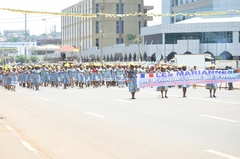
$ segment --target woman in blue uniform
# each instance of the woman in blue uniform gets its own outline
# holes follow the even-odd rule
[[[41,83],[41,73],[40,66],[39,65],[35,65],[35,67],[32,71],[32,83],[35,87],[36,92],[38,89],[39,91],[39,87]]]
[[[128,71],[127,71],[129,82],[128,84],[129,92],[131,92],[131,96],[132,98],[130,99],[135,99],[135,94],[137,91],[137,71],[134,67],[134,64],[132,63],[130,63],[130,67]]]
[[[166,85],[164,86],[159,86],[157,87],[157,91],[161,91],[161,97],[163,98],[165,98],[163,97],[168,98],[167,94],[168,90],[168,86]],[[161,69],[159,73],[163,73],[166,72],[166,66],[161,66]],[[164,91],[164,95],[163,93]]]
[[[183,97],[186,98],[187,87],[188,88],[191,86],[189,84],[184,84],[182,85]],[[187,71],[187,67],[184,63],[182,66],[182,71]]]
[[[63,80],[64,88],[62,89],[67,89],[67,88],[70,84],[70,79],[69,72],[68,67],[69,69],[69,64],[65,64],[64,66],[63,75]]]
[[[206,89],[209,89],[210,98],[214,97],[215,99],[216,97],[216,93],[217,87],[218,89],[217,83],[213,83],[209,84],[206,84]],[[213,63],[210,67],[210,70],[215,70],[215,66]]]

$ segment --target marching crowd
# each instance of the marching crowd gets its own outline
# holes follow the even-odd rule
[[[0,66],[0,85],[4,87],[8,90],[16,91],[17,85],[38,91],[40,86],[47,87],[63,87],[63,89],[67,89],[69,87],[77,87],[80,89],[91,87],[96,88],[104,86],[108,88],[109,87],[123,87],[127,86],[131,95],[132,99],[135,99],[135,94],[138,90],[137,85],[137,74],[142,74],[169,71],[167,72],[176,71],[187,71],[187,67],[184,63],[182,66],[166,65],[168,64],[159,65],[142,65],[133,63],[127,64],[121,64],[117,63],[113,64],[107,63],[90,63],[77,65],[75,64],[66,63],[62,65],[47,65],[45,64],[41,65],[37,64],[35,65],[13,66],[6,65],[4,66]],[[209,89],[210,97],[216,98],[215,92],[216,94],[217,84],[206,84],[207,88]],[[168,86],[159,86],[156,90],[161,92],[161,98],[168,98],[167,94],[168,90]],[[182,85],[178,88],[182,88],[183,97],[186,97],[187,88],[189,88],[189,85]],[[215,69],[215,65],[211,65],[210,69]],[[191,69],[197,69],[197,66],[195,66]],[[196,88],[196,85],[193,85],[193,88]]]

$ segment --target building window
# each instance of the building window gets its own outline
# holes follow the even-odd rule
[[[123,2],[120,6],[120,4],[116,4],[116,14],[124,14],[124,5]]]
[[[124,21],[121,21],[121,33],[124,33]]]
[[[141,34],[141,22],[139,20],[138,25],[138,34]]]
[[[124,33],[124,21],[116,21],[116,32],[117,34]]]
[[[120,14],[124,14],[124,4],[122,2],[120,10]]]
[[[116,4],[116,14],[120,14],[120,8],[119,4]]]
[[[139,12],[143,11],[141,9],[141,4],[138,4],[138,12]]]
[[[118,20],[117,22],[116,20],[116,33],[119,34],[120,32],[120,26],[118,25],[120,25]]]
[[[124,42],[123,38],[116,38],[116,44],[123,44]]]
[[[96,13],[99,13],[99,4],[96,4]]]
[[[96,38],[96,47],[99,48],[99,40],[100,39]]]
[[[177,44],[177,40],[186,40],[199,39],[200,41],[200,43],[232,43],[233,41],[233,36],[232,32],[194,32],[192,33],[169,33],[165,34],[165,43],[168,44]]]
[[[96,34],[99,34],[99,21],[96,21]]]

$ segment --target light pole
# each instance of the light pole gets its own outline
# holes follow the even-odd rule
[[[25,12],[25,40],[24,40],[26,44],[27,40],[27,15]],[[24,48],[24,54],[25,60],[24,61],[26,65],[26,60],[27,52],[26,45]]]
[[[45,28],[46,40],[45,38],[46,51],[45,50],[46,62],[47,60],[47,20],[46,19],[42,19],[44,22],[45,20]]]

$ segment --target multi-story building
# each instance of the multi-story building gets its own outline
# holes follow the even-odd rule
[[[147,21],[152,20],[152,17],[144,16],[133,16],[119,17],[113,15],[120,14],[125,14],[138,12],[145,13],[154,7],[148,6],[144,6],[143,0],[83,0],[67,8],[62,10],[62,12],[67,13],[79,13],[92,14],[103,13],[112,14],[112,17],[100,16],[95,17],[91,18],[85,17],[63,16],[62,19],[62,45],[75,45],[81,50],[86,50],[92,47],[100,48],[108,46],[112,46],[115,44],[120,44],[124,43],[124,39],[127,34],[132,34],[139,35],[140,33],[141,27],[147,27]]]
[[[167,13],[176,14],[181,13],[185,14],[190,13],[204,12],[209,11],[225,11],[229,9],[234,10],[239,10],[240,6],[240,1],[236,0],[162,0],[162,14],[169,14]],[[170,24],[184,20],[191,18],[193,18],[193,16],[190,16],[178,15],[173,17],[165,16],[163,17],[162,22],[164,24]]]

